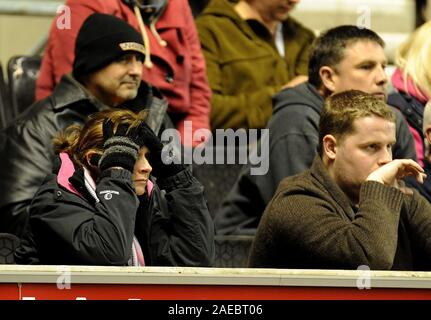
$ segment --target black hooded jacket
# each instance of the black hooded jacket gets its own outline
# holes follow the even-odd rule
[[[96,184],[95,195],[90,193],[94,190],[86,187],[83,168],[75,164],[67,166],[71,159],[67,156],[58,160],[53,173],[48,175],[36,194],[30,207],[30,220],[20,246],[15,253],[15,261],[20,264],[94,265],[127,265],[132,255],[132,243],[135,235],[141,247],[146,265],[171,266],[211,266],[214,258],[214,226],[203,196],[203,188],[187,169],[158,181],[163,193],[155,182],[147,193],[138,198],[135,193],[130,172],[123,169],[110,169],[103,171]]]
[[[310,167],[316,154],[319,141],[319,126],[320,114],[323,108],[324,100],[315,87],[309,83],[305,83],[292,88],[284,89],[273,97],[274,111],[267,127],[269,131],[269,153],[266,158],[269,165],[268,172],[264,175],[250,175],[250,165],[245,165],[236,183],[224,201],[215,219],[216,233],[221,234],[254,234],[264,210],[274,194],[282,179],[302,172]],[[414,142],[407,125],[400,112],[394,108],[392,109],[396,114],[396,134],[397,142],[393,150],[393,158],[403,158],[416,159]]]

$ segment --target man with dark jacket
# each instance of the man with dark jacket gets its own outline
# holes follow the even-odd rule
[[[42,99],[53,92],[54,86],[58,84],[61,76],[71,71],[74,57],[74,43],[79,29],[86,18],[93,13],[101,13],[113,15],[125,21],[141,34],[145,42],[145,49],[148,53],[145,58],[142,79],[160,90],[169,103],[168,113],[176,128],[181,134],[183,144],[195,146],[201,142],[188,138],[187,129],[191,123],[192,133],[200,129],[209,129],[210,97],[211,93],[208,83],[205,70],[205,61],[202,54],[194,20],[187,0],[91,0],[67,0],[63,2],[68,10],[53,19],[43,57],[39,75],[36,84],[36,100]],[[71,23],[70,27],[59,28],[66,17]]]
[[[316,40],[311,50],[309,65],[309,82],[279,92],[273,99],[274,106],[273,115],[268,125],[269,131],[269,172],[265,175],[250,175],[250,165],[244,167],[237,182],[223,203],[215,218],[216,232],[220,234],[254,234],[266,205],[273,196],[278,185],[283,178],[299,173],[309,168],[317,152],[318,138],[318,125],[325,98],[335,93],[351,89],[357,89],[374,95],[385,101],[387,77],[385,72],[386,60],[384,53],[384,42],[377,34],[370,30],[353,26],[340,26],[327,31]],[[414,142],[405,121],[400,113],[396,111],[396,126],[397,142],[392,150],[394,158],[416,159]]]
[[[11,233],[21,237],[28,218],[28,209],[33,196],[46,175],[51,172],[54,160],[52,138],[71,123],[83,124],[92,113],[111,107],[122,107],[136,111],[165,104],[162,100],[153,95],[154,90],[148,84],[141,82],[142,64],[144,53],[142,36],[125,22],[113,16],[101,14],[94,14],[86,20],[79,32],[76,42],[73,74],[64,75],[52,95],[33,105],[11,126],[5,129],[0,135],[1,146],[0,155],[0,188],[2,192],[0,196],[0,232]]]
[[[249,266],[258,267],[328,269],[356,269],[365,267],[372,270],[431,270],[431,205],[416,190],[406,189],[400,179],[410,175],[422,184],[425,174],[420,165],[411,159],[392,159],[392,147],[396,140],[394,114],[387,104],[374,96],[357,90],[349,90],[327,98],[319,123],[319,148],[310,169],[300,174],[284,179],[266,209],[258,228],[250,256]]]

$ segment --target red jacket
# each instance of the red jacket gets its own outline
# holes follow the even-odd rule
[[[144,67],[143,80],[160,89],[169,102],[169,110],[175,122],[177,128],[183,137],[183,123],[187,120],[193,123],[193,132],[201,128],[209,129],[210,91],[206,75],[205,64],[191,11],[187,0],[169,0],[166,10],[155,25],[162,39],[168,43],[167,47],[160,46],[148,27],[147,32],[150,42],[151,57],[154,64],[153,68],[149,69]],[[53,22],[51,26],[48,42],[46,47],[38,80],[36,86],[36,99],[39,100],[51,94],[55,85],[59,82],[62,75],[71,72],[74,56],[74,50],[75,40],[79,29],[86,18],[94,12],[111,14],[125,20],[139,32],[138,22],[132,10],[120,0],[69,0],[64,4],[70,8],[71,21],[71,29],[62,29],[57,27],[57,19],[60,25],[65,22],[66,12],[61,12]],[[183,144],[190,145],[190,143],[183,140]]]

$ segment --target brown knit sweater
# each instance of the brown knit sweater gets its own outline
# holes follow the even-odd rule
[[[359,206],[354,207],[347,197],[329,176],[320,157],[316,156],[311,168],[302,174],[284,179],[280,184],[275,195],[267,207],[261,221],[253,244],[249,262],[249,267],[284,268],[342,269],[356,269],[361,265],[366,265],[372,270],[431,270],[431,205],[415,191],[413,196],[407,196],[396,189],[377,182],[366,182],[361,186]]]

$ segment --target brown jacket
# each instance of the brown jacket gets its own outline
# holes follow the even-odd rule
[[[272,112],[272,95],[279,91],[283,85],[296,76],[308,74],[308,54],[310,45],[314,38],[313,32],[302,25],[292,18],[287,19],[283,24],[283,31],[285,50],[285,58],[279,54],[273,42],[272,37],[263,25],[256,21],[245,21],[235,11],[232,4],[233,0],[212,0],[196,21],[203,52],[206,61],[208,78],[213,94],[211,101],[212,107],[210,120],[212,129],[223,128],[264,128]]]
[[[320,157],[316,156],[311,169],[301,174],[284,179],[280,184],[276,194],[267,207],[258,229],[250,257],[249,267],[303,268],[324,269],[355,269],[364,264],[372,270],[431,270],[431,205],[415,191],[413,196],[407,196],[396,189],[377,182],[365,182],[361,187],[359,205],[355,208],[347,197],[329,176]]]

